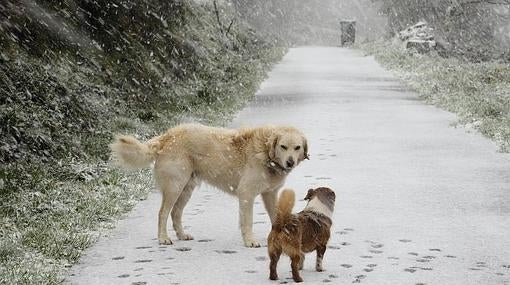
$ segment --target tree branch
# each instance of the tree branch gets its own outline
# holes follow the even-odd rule
[[[223,24],[221,22],[219,13],[216,0],[213,0],[214,7],[217,20],[220,30],[220,31],[223,35]]]
[[[233,24],[235,20],[235,18],[233,18],[230,23],[226,31],[225,35],[229,36],[228,35]]]

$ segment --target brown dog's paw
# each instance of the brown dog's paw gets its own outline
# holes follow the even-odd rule
[[[276,273],[274,274],[271,273],[269,277],[270,280],[278,280],[278,275]]]
[[[299,276],[297,277],[295,277],[293,278],[294,282],[298,283],[303,282],[303,279]]]
[[[167,237],[165,238],[158,238],[160,246],[161,245],[171,245],[174,243],[170,240],[171,239]]]

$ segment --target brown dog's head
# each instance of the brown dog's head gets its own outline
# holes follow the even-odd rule
[[[320,188],[313,189],[309,189],[306,196],[305,196],[304,200],[309,201],[314,200],[312,199],[317,198],[332,211],[333,211],[336,198],[336,196],[335,192],[331,189],[327,187],[318,187]]]
[[[305,159],[309,159],[308,154],[308,144],[304,135],[296,129],[291,127],[276,127],[267,142],[269,152],[268,154],[271,161],[278,164],[282,168],[288,171],[292,170],[296,166]]]

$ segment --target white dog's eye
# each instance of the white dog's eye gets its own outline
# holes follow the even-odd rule
[[[285,150],[287,150],[287,146],[283,145],[280,145],[281,148]]]
[[[300,146],[296,146],[295,149],[296,151],[300,149],[302,147]]]

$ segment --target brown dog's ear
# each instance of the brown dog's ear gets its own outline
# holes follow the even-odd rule
[[[301,161],[307,159],[305,160],[309,160],[308,148],[308,144],[307,140],[304,136],[302,137],[303,143],[303,153],[301,157],[300,158]]]
[[[315,190],[313,189],[309,189],[306,196],[305,196],[304,200],[309,200],[313,197]]]
[[[268,154],[270,159],[273,160],[275,159],[276,155],[276,149],[279,139],[279,135],[274,132],[269,136],[269,137],[266,143],[266,144],[268,148]]]
[[[332,190],[328,192],[328,198],[333,201],[337,200],[336,199],[336,195],[335,192],[333,192]]]

